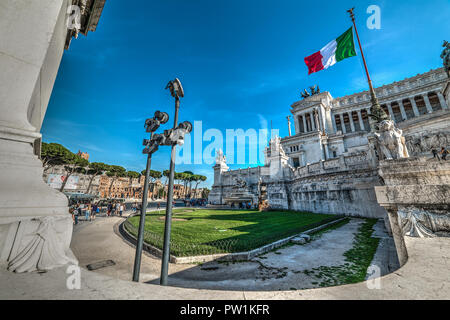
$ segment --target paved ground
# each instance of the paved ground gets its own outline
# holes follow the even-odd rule
[[[283,254],[267,253],[267,259],[259,258],[250,263],[230,265],[221,269],[208,269],[208,263],[202,266],[188,265],[170,265],[169,287],[162,287],[156,284],[159,276],[160,260],[147,255],[143,257],[141,280],[148,283],[135,283],[130,281],[135,250],[110,230],[124,218],[112,217],[110,218],[99,218],[94,222],[82,222],[75,229],[72,248],[80,261],[81,266],[101,260],[111,259],[117,262],[116,266],[103,268],[94,272],[81,268],[81,288],[77,290],[69,290],[66,285],[69,275],[65,266],[45,273],[16,274],[6,271],[6,266],[0,266],[0,299],[180,299],[184,300],[207,299],[450,299],[450,283],[448,273],[450,269],[450,238],[421,239],[417,238],[406,238],[409,259],[406,265],[392,273],[380,278],[380,289],[369,289],[365,283],[318,289],[290,290],[286,286],[267,292],[269,285],[265,288],[261,279],[248,279],[249,274],[257,274],[259,269],[254,266],[262,262],[268,271],[276,259],[280,264],[291,270],[298,270],[315,266],[311,258],[320,258],[319,249],[323,252],[321,264],[338,262],[344,249],[337,251],[337,247],[348,246],[345,240],[335,238],[335,230],[322,235],[322,249],[319,240],[303,246],[294,246],[279,250],[298,258],[306,254],[311,254],[309,262],[297,263]],[[228,285],[228,290],[213,290],[212,279],[222,281],[222,287],[229,272],[235,272],[235,278],[229,283],[242,284],[230,290],[233,286]],[[339,230],[348,236],[348,241],[360,222],[356,219]],[[189,289],[181,286],[188,287],[194,283],[201,283],[204,288],[210,283],[209,289]],[[279,283],[287,283],[290,288],[292,275],[287,274]],[[379,249],[374,259],[383,259]],[[344,241],[334,248],[333,241]],[[195,278],[199,273],[204,279]],[[376,232],[383,236],[381,229]],[[277,282],[271,282],[272,287]]]
[[[203,289],[230,290],[268,291],[302,289],[319,287],[320,282],[314,277],[303,272],[321,266],[337,266],[345,263],[344,253],[353,247],[352,243],[357,230],[364,220],[358,219],[352,219],[349,223],[336,230],[332,230],[323,234],[318,238],[304,245],[293,245],[270,252],[246,262],[228,263],[214,261],[200,265],[192,264],[169,264],[169,285],[178,287]],[[88,222],[81,222],[75,229],[71,247],[81,266],[85,267],[89,264],[104,260],[112,260],[116,262],[116,266],[111,266],[96,270],[95,272],[124,280],[131,280],[135,253],[134,249],[119,236],[117,232],[113,234],[113,228],[118,226],[125,218],[113,217],[106,218],[98,217],[96,221]],[[159,284],[161,260],[147,254],[142,259],[140,281],[153,284]],[[377,254],[377,264],[384,265],[388,264],[386,251],[390,248],[387,244]],[[377,226],[377,232],[383,235],[383,223]]]
[[[356,232],[363,220],[353,218],[349,223],[336,230],[332,230],[323,234],[317,239],[303,245],[291,245],[259,256],[247,262],[227,263],[211,262],[174,273],[169,278],[169,285],[191,288],[200,288],[222,290],[241,290],[258,291],[262,290],[269,291],[299,289],[318,287],[317,279],[302,272],[321,266],[331,266],[342,265],[345,261],[344,253],[353,247],[352,243]]]
[[[169,286],[163,287],[156,285],[121,280],[82,269],[81,274],[81,288],[77,290],[67,290],[66,283],[69,275],[64,267],[42,274],[33,273],[27,274],[17,274],[5,271],[5,266],[0,266],[0,299],[153,299],[164,300],[169,299],[192,300],[201,299],[232,300],[245,299],[249,300],[256,299],[353,299],[450,299],[450,283],[449,279],[450,261],[450,238],[436,238],[424,239],[407,237],[405,241],[409,255],[409,259],[405,266],[393,273],[380,278],[380,289],[369,289],[365,283],[326,288],[291,291],[228,291],[188,289]]]
[[[85,267],[89,264],[105,260],[113,260],[117,265],[96,270],[96,272],[116,278],[128,281],[132,279],[132,275],[134,263],[135,249],[123,240],[114,230],[128,215],[128,213],[121,218],[117,216],[108,217],[98,216],[95,221],[89,222],[81,221],[74,229],[71,247],[74,254],[78,259],[80,266]],[[147,254],[143,254],[140,276],[140,280],[144,282],[159,279],[160,274],[161,260]],[[169,269],[170,273],[177,272],[192,267],[192,265],[180,265],[170,264]]]

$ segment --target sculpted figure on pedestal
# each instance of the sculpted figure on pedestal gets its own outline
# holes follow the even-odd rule
[[[387,160],[405,158],[409,158],[409,154],[406,146],[404,137],[402,135],[402,130],[395,127],[393,121],[389,120],[383,120],[378,126],[379,130],[374,133],[379,143],[381,151]]]
[[[440,57],[443,59],[443,64],[449,78],[450,78],[450,43],[446,41],[444,41],[443,46],[445,48],[442,53]]]
[[[226,156],[224,155],[222,150],[220,148],[217,152],[216,159],[216,164],[219,164],[226,163]]]

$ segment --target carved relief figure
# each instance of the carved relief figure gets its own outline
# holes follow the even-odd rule
[[[380,148],[386,159],[390,160],[393,159],[408,158],[409,154],[406,146],[404,137],[402,135],[402,130],[395,127],[393,121],[389,120],[383,120],[379,125],[379,131],[374,133],[379,143]]]
[[[242,189],[247,187],[247,182],[243,179],[238,177],[236,178],[235,179],[235,184],[234,188],[237,189]]]

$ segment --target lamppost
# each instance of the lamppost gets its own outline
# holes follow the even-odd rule
[[[184,142],[184,135],[192,131],[192,125],[190,122],[186,121],[178,125],[178,113],[180,106],[180,97],[184,97],[184,92],[181,83],[177,77],[174,81],[170,81],[165,88],[170,90],[171,94],[175,99],[175,108],[174,125],[172,129],[166,130],[164,132],[164,136],[161,137],[161,143],[165,145],[171,145],[171,155],[168,188],[168,194],[166,208],[163,251],[161,271],[160,284],[163,285],[167,285],[168,267],[170,252],[170,242],[171,224],[172,212],[173,190],[175,167],[176,145],[182,145]]]
[[[144,234],[145,220],[146,213],[148,192],[149,178],[151,163],[152,154],[158,150],[159,145],[158,140],[154,139],[157,135],[153,136],[153,133],[159,128],[160,124],[165,124],[169,118],[168,114],[164,112],[156,111],[154,117],[145,121],[146,132],[150,132],[150,139],[144,139],[143,145],[146,146],[143,151],[144,154],[148,154],[146,168],[144,187],[142,198],[142,204],[140,216],[138,235],[135,258],[133,273],[133,281],[138,282],[139,278],[142,251]]]

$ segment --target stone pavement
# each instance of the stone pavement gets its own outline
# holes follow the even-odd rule
[[[183,300],[208,299],[450,299],[450,293],[450,238],[432,238],[428,239],[410,238],[405,239],[410,257],[405,266],[391,274],[385,276],[380,279],[381,289],[370,290],[365,283],[326,288],[291,291],[260,291],[191,289],[172,286],[162,287],[156,284],[146,283],[136,283],[129,281],[133,263],[134,249],[111,231],[111,227],[122,219],[117,217],[99,219],[88,227],[84,227],[75,232],[72,247],[80,262],[81,270],[81,289],[67,290],[66,283],[69,276],[66,272],[66,267],[60,268],[44,273],[17,274],[5,271],[5,266],[1,266],[0,279],[1,286],[0,299],[179,299]],[[154,282],[159,276],[160,260],[144,254],[141,280]],[[85,264],[111,258],[118,264],[113,267],[108,267],[92,272],[85,269]],[[171,265],[169,269],[171,274],[192,268],[192,265]],[[93,248],[104,248],[99,250]]]

